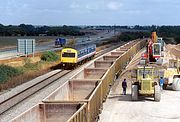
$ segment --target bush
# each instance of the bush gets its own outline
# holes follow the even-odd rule
[[[150,33],[148,32],[122,32],[120,36],[118,37],[119,39],[118,40],[124,41],[128,41],[136,39],[146,37],[144,38],[149,37],[150,37]]]
[[[12,67],[5,65],[0,65],[0,83],[2,83],[8,80],[12,77],[23,73],[22,71]]]
[[[44,52],[41,57],[41,60],[50,62],[57,61],[58,60],[58,56],[55,52],[49,51],[45,52]]]
[[[23,68],[25,71],[32,70],[39,70],[40,68],[40,67],[39,63],[34,63],[36,64],[30,63],[25,63],[25,66],[24,64]]]

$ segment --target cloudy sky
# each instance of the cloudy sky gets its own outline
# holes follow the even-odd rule
[[[144,25],[153,25],[151,24],[160,25],[175,25],[180,24],[180,0],[0,0],[0,23],[7,25],[8,24],[19,24],[21,23],[39,25],[65,25],[63,24],[72,25],[115,25],[113,24],[120,25],[137,25],[135,24]]]

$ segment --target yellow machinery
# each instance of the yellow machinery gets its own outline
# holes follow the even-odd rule
[[[135,70],[134,71],[136,74],[136,78],[134,82],[132,84],[132,100],[138,100],[138,97],[141,96],[147,96],[154,97],[155,102],[156,101],[160,101],[161,97],[160,90],[160,86],[158,85],[159,83],[155,80],[156,78],[154,72],[155,74],[155,71],[153,67],[147,67],[143,66],[145,67],[139,67]]]
[[[178,60],[170,59],[169,62],[169,68],[168,68],[164,71],[164,75],[165,81],[163,87],[165,90],[168,85],[173,87],[171,88],[176,91],[179,91],[180,89],[180,60]]]

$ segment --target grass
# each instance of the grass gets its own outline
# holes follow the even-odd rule
[[[0,65],[0,83],[3,83],[7,81],[11,78],[18,75],[23,73],[22,70],[17,69],[6,65]]]
[[[48,69],[44,69],[44,70],[39,71],[41,72],[37,71],[29,71],[23,74],[17,75],[19,76],[14,77],[9,80],[7,81],[9,82],[1,83],[0,86],[0,92],[4,90],[6,90],[17,86],[18,85],[19,85],[33,79],[34,78],[35,78],[44,74],[48,72],[49,70]]]
[[[24,60],[25,64],[24,66],[14,67],[16,68],[4,65],[0,65],[0,91],[6,90],[14,87],[28,81],[41,75],[45,74],[45,73],[50,71],[52,66],[54,66],[58,64],[58,62],[50,62],[42,61],[42,60],[36,63],[29,63],[31,62],[30,59],[26,59]]]
[[[41,60],[44,61],[50,62],[57,61],[58,60],[58,56],[55,52],[49,51],[45,52],[41,55]]]

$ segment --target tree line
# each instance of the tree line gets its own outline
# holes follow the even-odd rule
[[[149,32],[156,31],[158,36],[161,37],[163,37],[166,42],[169,43],[175,42],[176,43],[180,43],[180,26],[164,26],[166,25],[162,26],[158,26],[152,25],[154,26],[135,26],[134,29],[143,30],[148,30]]]
[[[80,33],[80,28],[76,26],[65,26],[67,25],[61,26],[52,26],[54,27],[48,26],[36,26],[24,24],[16,25],[7,25],[7,26],[0,24],[0,36],[37,36],[41,35],[46,36],[56,36],[63,35],[67,36],[65,35],[78,36],[85,35],[85,33],[81,32]]]
[[[133,40],[142,38],[146,38],[150,37],[151,33],[150,35],[150,32],[144,32],[139,31],[135,32],[122,32],[120,36],[118,36],[118,40],[125,41]]]
[[[7,25],[7,26],[0,24],[0,36],[41,36],[39,35],[46,36],[58,36],[62,35],[67,36],[67,35],[76,36],[81,36],[85,35],[85,32],[81,32],[80,30],[83,29],[77,26],[65,26],[67,25],[61,26],[35,26],[26,24],[14,25]],[[176,43],[180,43],[180,26],[158,26],[154,25],[150,26],[142,26],[138,25],[132,26],[119,26],[115,25],[113,26],[96,26],[96,29],[99,29],[98,28],[103,30],[104,29],[102,28],[111,30],[126,29],[127,32],[129,29],[129,33],[124,33],[121,37],[122,41],[124,38],[125,40],[136,37],[141,37],[144,35],[141,34],[145,34],[144,36],[150,35],[150,34],[152,31],[156,31],[158,35],[159,36],[163,37],[166,41],[171,43],[171,40],[175,40],[172,42],[176,41]],[[94,29],[94,26],[86,26],[85,29]],[[132,32],[137,32],[139,33],[134,33]]]

